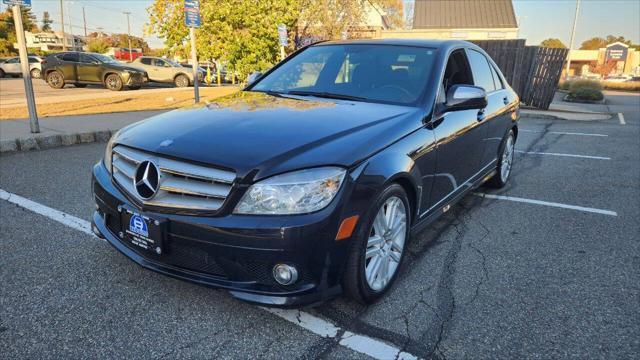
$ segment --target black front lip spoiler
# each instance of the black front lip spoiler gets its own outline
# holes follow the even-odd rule
[[[92,220],[92,228],[97,237],[104,239],[124,255],[142,267],[171,277],[210,287],[228,290],[233,297],[241,300],[265,306],[281,307],[285,308],[290,307],[315,306],[335,297],[342,293],[341,286],[338,285],[323,289],[313,289],[312,292],[300,293],[292,293],[285,295],[278,295],[262,292],[252,291],[248,289],[239,290],[237,286],[233,286],[231,282],[178,268],[164,264],[149,261],[130,249],[119,241],[106,226],[104,221],[98,212],[94,212]]]

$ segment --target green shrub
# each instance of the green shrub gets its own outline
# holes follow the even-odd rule
[[[569,94],[569,98],[573,100],[596,101],[601,101],[604,97],[602,91],[597,89],[589,88],[580,88],[576,90],[571,90]]]
[[[630,91],[634,91],[635,92],[640,91],[640,81],[617,82],[609,82],[605,81],[603,84],[605,89],[614,90]]]
[[[559,89],[564,90],[569,90],[570,84],[571,86],[571,81],[561,81],[559,84]]]
[[[599,81],[589,80],[575,80],[570,82],[569,87],[570,92],[574,92],[578,90],[585,89],[590,89],[594,90],[601,91],[603,88],[600,82]]]

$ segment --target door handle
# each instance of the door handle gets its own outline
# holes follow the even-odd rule
[[[508,105],[509,104],[509,100],[508,97],[504,97],[503,100],[504,105]]]
[[[480,109],[478,112],[477,117],[477,121],[480,122],[484,120],[485,118],[485,109]]]

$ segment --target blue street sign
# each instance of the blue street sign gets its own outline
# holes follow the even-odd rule
[[[196,28],[200,27],[201,22],[200,19],[200,0],[185,0],[185,9],[184,7],[185,15],[185,26],[190,27]]]
[[[277,28],[278,30],[279,42],[281,46],[287,46],[288,44],[288,39],[286,25],[284,24],[279,24]]]
[[[3,4],[8,5],[18,5],[27,7],[31,7],[31,0],[2,0]]]

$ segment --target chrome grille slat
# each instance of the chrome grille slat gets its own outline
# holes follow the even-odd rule
[[[221,207],[228,196],[235,178],[235,173],[171,159],[119,145],[113,148],[112,164],[114,180],[123,187],[125,191],[142,203],[153,206],[181,209],[208,210],[217,210]],[[154,162],[160,168],[160,181],[158,193],[150,200],[145,201],[137,193],[133,184],[138,164],[147,160]]]
[[[229,186],[213,183],[207,183],[200,181],[191,181],[176,177],[166,177],[162,182],[161,189],[172,192],[182,193],[207,197],[226,198],[229,191]]]

